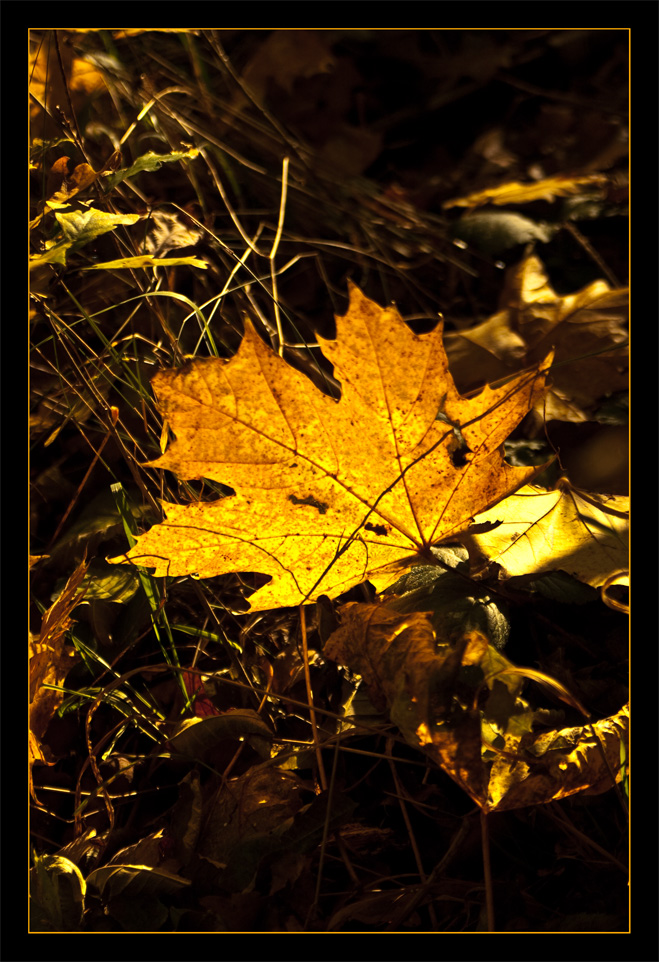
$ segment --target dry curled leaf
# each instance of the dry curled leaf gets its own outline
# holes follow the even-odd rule
[[[35,761],[53,764],[48,747],[41,742],[50,721],[64,699],[65,693],[46,686],[61,686],[78,657],[66,643],[66,633],[71,624],[71,612],[80,602],[86,590],[80,588],[89,565],[83,562],[72,574],[58,598],[44,614],[39,636],[30,638],[29,649],[30,654],[29,669],[30,695],[29,732],[30,788],[34,800],[40,805],[33,793],[31,771]]]
[[[629,705],[625,705],[614,715],[589,724],[536,735],[506,737],[506,749],[510,756],[500,755],[493,764],[490,772],[487,804],[490,811],[500,811],[557,800],[577,793],[600,794],[613,787],[612,775],[616,782],[622,781],[621,757],[626,757],[629,737]]]
[[[573,706],[579,704],[563,687],[538,671],[516,668],[477,631],[470,631],[452,642],[437,636],[428,613],[402,614],[386,604],[347,604],[342,607],[342,626],[327,639],[324,655],[363,676],[374,705],[387,713],[407,741],[441,767],[484,811],[498,811],[544,803],[580,792],[595,794],[608,790],[621,776],[621,744],[627,745],[629,706],[624,707],[615,716],[582,726],[539,734],[533,731],[534,712],[520,696],[525,676],[544,684]]]
[[[484,381],[494,381],[524,367],[536,364],[553,348],[555,352],[551,389],[543,401],[543,408],[546,419],[577,421],[588,420],[601,397],[628,388],[627,326],[629,293],[627,288],[612,289],[604,280],[596,280],[574,294],[560,295],[553,289],[540,258],[532,254],[508,271],[499,312],[474,328],[446,335],[446,347],[452,373],[462,390],[469,390]]]
[[[312,602],[322,594],[335,596],[368,578],[380,590],[396,578],[391,567],[421,556],[433,563],[430,547],[467,529],[474,515],[499,501],[529,480],[539,468],[511,467],[503,459],[502,444],[542,394],[550,358],[497,389],[487,387],[470,400],[459,396],[448,368],[440,324],[431,334],[414,335],[394,308],[380,308],[352,285],[347,315],[337,318],[337,339],[318,341],[342,388],[339,402],[326,395],[264,344],[248,321],[240,349],[231,360],[199,359],[181,370],[159,372],[152,381],[161,410],[177,439],[162,457],[148,466],[168,469],[185,479],[206,477],[232,487],[236,494],[213,503],[163,504],[167,520],[143,535],[126,555],[111,560],[155,568],[156,576],[193,574],[208,577],[234,571],[262,572],[273,579],[250,598],[254,610]]]

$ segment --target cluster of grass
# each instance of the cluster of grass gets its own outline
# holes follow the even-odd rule
[[[259,93],[253,67],[266,35],[247,32],[34,32],[31,38],[33,107],[31,131],[31,432],[32,632],[37,639],[48,611],[76,659],[48,688],[58,693],[58,707],[41,733],[45,763],[35,764],[32,815],[34,930],[288,931],[413,929],[474,930],[485,926],[477,812],[441,772],[428,768],[359,694],[358,684],[322,661],[323,612],[310,609],[304,627],[297,609],[248,614],[248,598],[260,576],[247,572],[211,579],[154,579],[147,570],[120,569],[104,561],[125,551],[139,531],[161,518],[160,499],[183,503],[226,495],[220,484],[185,482],[149,467],[169,437],[149,384],[153,373],[196,356],[231,357],[240,342],[244,315],[252,318],[266,342],[330,393],[338,389],[314,346],[316,333],[332,336],[334,315],[345,311],[348,278],[382,303],[394,299],[420,330],[433,325],[439,308],[476,321],[494,306],[502,275],[492,256],[455,247],[447,218],[385,189],[387,162],[348,173],[347,158],[315,149],[298,102],[306,85],[305,66],[288,95]],[[589,928],[625,928],[621,860],[626,845],[621,813],[606,797],[570,800],[569,812],[505,813],[492,825],[493,869],[500,910],[509,928]],[[578,607],[536,600],[517,614],[517,633],[530,632],[535,652],[551,640],[573,670],[591,676],[595,631],[605,638],[607,663],[589,689],[605,715],[623,703],[626,642],[624,617],[594,601]],[[326,37],[336,57],[382,74],[391,52],[383,40],[344,33]],[[415,118],[410,101],[402,98],[390,127],[403,135]],[[76,577],[75,605],[52,611],[71,577]],[[309,111],[328,95],[311,71]],[[585,283],[600,270],[580,246]],[[369,86],[371,106],[391,90]],[[520,63],[534,39],[519,38]],[[212,720],[200,737],[190,720]]]

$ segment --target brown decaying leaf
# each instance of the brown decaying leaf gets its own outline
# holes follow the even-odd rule
[[[481,324],[459,333],[447,334],[445,342],[453,376],[462,390],[467,391],[482,383],[495,381],[525,367],[538,363],[552,346],[555,350],[555,363],[552,369],[552,387],[542,403],[545,418],[572,421],[587,421],[599,398],[628,387],[627,328],[628,288],[611,289],[605,281],[596,280],[575,294],[560,296],[553,290],[540,259],[532,255],[509,270],[501,299],[501,310]]]
[[[431,559],[429,546],[460,534],[476,514],[499,501],[528,481],[540,469],[511,467],[503,460],[502,443],[542,395],[550,358],[495,390],[487,386],[471,400],[460,396],[449,373],[440,324],[431,334],[414,335],[394,307],[382,309],[351,285],[349,312],[337,320],[337,340],[318,339],[325,356],[332,364],[343,393],[338,402],[324,394],[262,342],[248,321],[240,349],[231,360],[201,359],[178,371],[162,371],[152,380],[161,410],[177,439],[162,458],[148,465],[173,471],[184,479],[207,477],[232,487],[237,494],[213,503],[163,504],[167,520],[148,531],[126,555],[111,560],[153,567],[157,576],[193,574],[208,577],[234,571],[251,571],[271,575],[272,581],[249,598],[254,610],[312,602],[321,594],[334,596],[369,578],[379,590],[396,579],[390,568],[415,555]]]
[[[336,64],[331,48],[321,32],[305,30],[290,31],[274,31],[261,43],[245,68],[242,79],[248,86],[251,93],[260,101],[266,96],[269,83],[274,82],[289,94],[293,92],[295,83],[318,74],[332,71]]]
[[[298,812],[302,804],[300,796],[302,783],[294,773],[269,768],[250,771],[237,778],[227,780],[209,809],[199,846],[199,854],[222,864],[230,855],[232,848],[249,837],[274,833]]]
[[[39,637],[30,639],[29,646],[30,714],[29,749],[30,771],[30,790],[33,798],[39,804],[33,790],[31,773],[34,762],[39,761],[49,764],[54,763],[47,746],[42,745],[41,741],[51,719],[65,697],[65,693],[42,687],[47,684],[61,686],[67,674],[78,658],[65,644],[66,632],[71,624],[71,612],[80,602],[85,593],[80,587],[88,568],[87,564],[82,562],[68,580],[61,594],[50,608],[44,613]]]
[[[346,603],[341,610],[341,627],[331,635],[324,648],[325,657],[349,668],[362,676],[368,688],[370,698],[378,710],[387,712],[408,743],[428,754],[479,804],[486,791],[485,770],[481,763],[481,726],[478,714],[467,709],[455,713],[454,699],[458,673],[464,664],[473,663],[475,649],[482,652],[488,648],[487,641],[479,632],[473,632],[454,647],[444,641],[440,649],[428,613],[415,612],[404,615],[384,604]],[[451,717],[450,728],[437,729],[435,723]]]
[[[325,644],[324,655],[362,675],[374,704],[389,715],[409,744],[421,750],[447,773],[484,811],[499,811],[548,802],[580,792],[597,794],[612,788],[611,772],[620,780],[620,744],[628,739],[629,709],[626,705],[614,716],[584,726],[538,734],[519,722],[524,716],[525,703],[518,698],[519,684],[515,669],[491,648],[482,634],[473,630],[451,644],[437,638],[428,613],[401,614],[383,604],[348,603],[342,607],[342,625]],[[486,705],[480,710],[473,707],[474,695],[483,684],[463,670],[481,667],[480,677],[492,690],[492,705],[495,699],[494,675],[508,687],[510,709],[507,721]],[[496,727],[500,736],[493,742],[490,734]]]

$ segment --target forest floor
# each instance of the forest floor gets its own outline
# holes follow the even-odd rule
[[[549,488],[562,476],[591,496],[628,497],[627,285],[628,281],[628,34],[617,30],[31,31],[31,125],[31,751],[32,931],[483,932],[495,920],[496,931],[625,932],[628,928],[626,784],[488,815],[491,882],[485,883],[479,807],[447,774],[411,746],[368,699],[356,676],[323,659],[323,605],[296,607],[250,612],[248,598],[265,578],[248,570],[207,578],[165,578],[107,563],[162,516],[160,502],[213,501],[227,492],[213,480],[187,481],[148,465],[162,454],[168,430],[149,383],[155,373],[195,358],[235,356],[248,316],[265,342],[326,391],[339,390],[313,344],[335,336],[335,317],[347,313],[349,282],[381,306],[393,302],[415,334],[431,332],[441,314],[451,374],[464,395],[538,360],[542,343],[560,351],[552,406],[523,420],[505,451],[514,464],[554,464],[540,479]],[[628,700],[628,630],[625,587],[601,591],[560,573],[506,596],[506,658],[559,679],[598,720],[615,715]],[[568,706],[542,697],[536,707],[563,713],[558,727],[584,725]],[[346,601],[375,600],[364,584],[332,601],[328,616],[335,619]],[[204,721],[204,735],[171,740],[195,719]]]

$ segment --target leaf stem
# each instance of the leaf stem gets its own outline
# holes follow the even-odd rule
[[[300,619],[302,639],[304,674],[313,739],[319,774],[320,783],[323,791],[327,791],[327,780],[323,762],[321,748],[319,739],[313,700],[313,695],[310,678],[307,640],[306,619],[304,604],[300,604]]]

